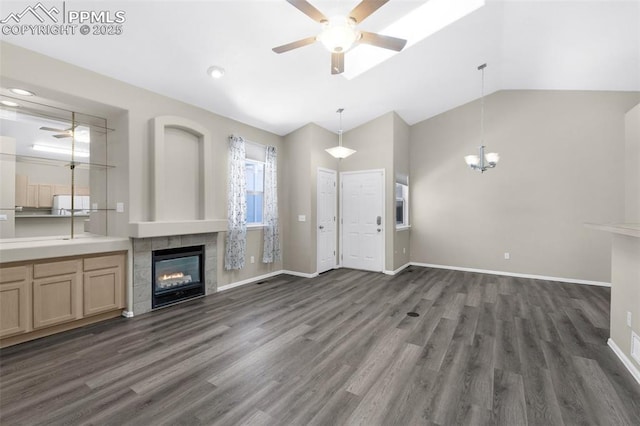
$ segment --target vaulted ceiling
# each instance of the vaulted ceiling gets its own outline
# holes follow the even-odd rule
[[[283,135],[309,122],[334,130],[338,128],[337,108],[344,107],[343,126],[346,131],[393,109],[410,125],[480,97],[480,75],[475,67],[486,62],[486,94],[501,89],[640,90],[640,2],[636,0],[618,1],[486,1],[485,5],[372,69],[352,79],[330,74],[330,53],[319,43],[278,55],[270,48],[319,33],[319,25],[283,0],[227,1],[129,1],[73,2],[74,9],[126,11],[123,34],[108,36],[2,36],[3,40],[200,107],[225,116]],[[360,29],[377,32],[423,4],[428,0],[392,0],[363,22]],[[324,15],[345,14],[357,4],[357,0],[328,1],[310,0]],[[226,75],[220,80],[211,79],[205,72],[210,65],[225,67]],[[3,16],[10,9],[18,11],[30,2],[3,2]],[[344,66],[349,67],[348,52]]]

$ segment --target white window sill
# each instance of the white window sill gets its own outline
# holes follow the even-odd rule
[[[402,225],[400,226],[396,226],[396,231],[402,231],[409,230],[411,227],[411,225]]]
[[[257,224],[247,224],[247,230],[256,230],[264,228],[264,224],[259,224],[255,223]]]

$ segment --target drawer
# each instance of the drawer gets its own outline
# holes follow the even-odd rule
[[[7,267],[0,267],[0,284],[13,282],[22,281],[26,280],[28,272],[27,265],[23,266]]]
[[[90,271],[102,269],[112,268],[122,266],[124,261],[124,255],[120,254],[116,254],[112,255],[84,258],[84,271]]]
[[[80,262],[76,259],[72,260],[62,261],[57,261],[46,263],[38,263],[34,265],[34,269],[33,273],[35,278],[42,278],[60,275],[71,274],[78,272]]]

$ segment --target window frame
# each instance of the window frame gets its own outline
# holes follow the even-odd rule
[[[407,184],[397,181],[396,180],[394,190],[394,201],[395,199],[394,208],[394,216],[395,226],[396,230],[410,229],[409,204],[409,186],[407,180]],[[397,214],[398,202],[402,202],[403,216],[403,222],[397,222]],[[402,197],[397,197],[398,186],[400,185],[402,188]]]
[[[262,194],[262,222],[249,222],[248,217],[245,215],[246,224],[247,228],[260,228],[264,226],[264,170],[266,162],[252,159],[248,158],[245,158],[245,177],[246,175],[246,169],[247,163],[262,165],[262,191],[248,191],[248,184],[245,193],[245,200],[248,195]],[[248,207],[247,209],[247,215],[248,213]]]

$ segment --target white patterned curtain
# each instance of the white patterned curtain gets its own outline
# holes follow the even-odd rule
[[[278,221],[277,178],[277,152],[275,147],[271,146],[267,146],[264,173],[264,210],[263,214],[264,230],[264,240],[263,263],[272,263],[280,259],[280,247]]]
[[[246,245],[246,187],[245,164],[245,143],[244,138],[232,135],[229,139],[228,212],[228,229],[226,238],[225,265],[226,270],[240,269],[244,268]]]

